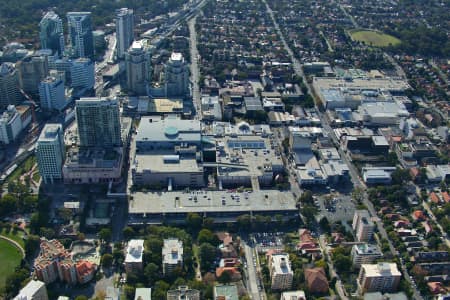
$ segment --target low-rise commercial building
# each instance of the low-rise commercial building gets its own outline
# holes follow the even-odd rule
[[[122,180],[122,172],[124,160],[123,149],[124,148],[118,147],[110,149],[96,148],[82,148],[74,147],[68,150],[66,160],[62,170],[64,182],[70,184],[88,184],[101,183],[118,182]]]
[[[220,103],[219,98],[220,97],[216,96],[203,95],[201,99],[201,110],[203,117],[203,119],[217,121],[221,121],[222,119],[222,111]]]
[[[151,98],[147,96],[141,96],[138,100],[138,105],[137,109],[139,114],[144,115],[158,115],[175,114],[179,114],[183,113],[183,100],[179,98]]]
[[[371,184],[390,184],[392,180],[391,176],[392,172],[394,172],[396,168],[394,167],[363,167],[362,170],[363,176],[362,176],[365,183],[370,185]]]
[[[245,135],[243,136],[226,136],[222,138],[216,138],[216,148],[217,178],[220,187],[253,186],[255,190],[262,186],[270,186],[276,174],[280,174],[284,169],[280,154],[274,148],[272,139],[259,136],[253,136]]]
[[[182,120],[175,116],[171,116],[164,119],[157,117],[146,117],[142,118],[138,129],[138,133],[135,140],[136,144],[136,153],[133,159],[131,168],[132,174],[133,184],[138,185],[153,185],[168,186],[169,191],[174,187],[201,187],[205,185],[203,174],[201,151],[202,146],[200,122],[195,120]]]
[[[31,281],[27,283],[27,285],[20,290],[19,293],[13,300],[48,300],[48,295],[46,287],[44,282],[36,280],[31,280]]]

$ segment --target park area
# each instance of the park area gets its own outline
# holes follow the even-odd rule
[[[17,249],[15,245],[4,239],[0,239],[0,290],[4,286],[6,278],[14,272],[16,267],[19,266],[22,256],[21,252]]]
[[[395,37],[381,32],[370,30],[354,30],[350,32],[351,38],[355,41],[363,42],[367,45],[371,46],[380,47],[394,46],[399,44],[402,42]]]

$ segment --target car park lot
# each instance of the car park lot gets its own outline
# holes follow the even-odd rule
[[[319,220],[325,217],[331,222],[348,221],[353,219],[354,212],[356,208],[354,204],[350,195],[342,194],[335,192],[330,193],[322,195],[315,198],[315,206],[319,209],[318,220]]]
[[[251,238],[255,244],[256,250],[257,248],[258,253],[264,253],[269,250],[276,249],[283,249],[283,239],[284,233],[282,232],[264,232],[260,233],[254,233]]]

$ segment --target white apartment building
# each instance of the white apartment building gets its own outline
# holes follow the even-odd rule
[[[375,225],[371,219],[369,212],[366,210],[356,210],[354,216],[352,226],[353,230],[354,230],[357,241],[361,242],[364,241],[369,241],[372,239]]]
[[[271,281],[271,290],[287,290],[291,288],[293,279],[293,272],[291,268],[288,254],[274,254],[270,256],[269,262],[269,266]]]
[[[163,270],[164,275],[170,274],[176,267],[181,267],[183,264],[183,246],[182,241],[177,239],[171,238],[164,240],[164,245],[162,250]]]
[[[351,252],[352,261],[354,267],[358,268],[363,264],[367,264],[372,263],[377,259],[382,257],[382,254],[379,248],[375,245],[365,243],[367,244],[363,244],[353,245]]]
[[[362,264],[360,272],[357,281],[359,293],[363,294],[367,292],[392,292],[396,291],[401,279],[401,273],[398,269],[396,263],[392,263],[382,262],[384,263],[372,264]]]
[[[144,240],[130,240],[128,243],[126,251],[125,261],[125,269],[127,273],[131,273],[141,271],[143,270],[143,260],[144,244]]]

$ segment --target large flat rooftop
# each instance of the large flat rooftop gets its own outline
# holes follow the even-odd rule
[[[231,176],[259,176],[263,174],[267,166],[272,172],[272,165],[282,166],[281,155],[275,149],[273,140],[259,136],[242,136],[234,138],[228,136],[223,138],[215,138],[220,150],[217,152],[216,159],[217,163],[225,165],[219,167],[219,174],[223,175],[227,174]]]
[[[167,117],[165,120],[157,117],[143,117],[137,130],[136,141],[137,143],[142,142],[152,142],[156,143],[160,142],[167,143],[167,142],[178,143],[184,142],[189,143],[200,143],[201,135],[200,122],[197,120],[183,120],[172,117]]]
[[[313,78],[313,84],[316,88],[325,90],[332,89],[341,89],[364,90],[377,90],[398,91],[402,91],[406,90],[410,88],[410,86],[406,80],[402,79],[388,78],[354,78],[351,80],[347,80],[343,78],[317,77]]]
[[[193,172],[202,171],[202,168],[197,162],[195,155],[189,156],[169,155],[157,153],[146,153],[144,154],[136,154],[134,164],[136,172],[140,173],[145,171],[146,169],[151,170],[151,172],[169,173],[180,172]]]
[[[238,212],[247,213],[251,212],[290,211],[296,211],[296,201],[291,192],[286,192],[275,190],[259,190],[259,191],[236,193],[238,192],[220,191],[171,192],[138,192],[131,194],[132,198],[129,202],[129,211],[130,215],[135,214],[187,213],[190,212],[196,212],[201,213],[206,212],[216,212],[231,213]]]

